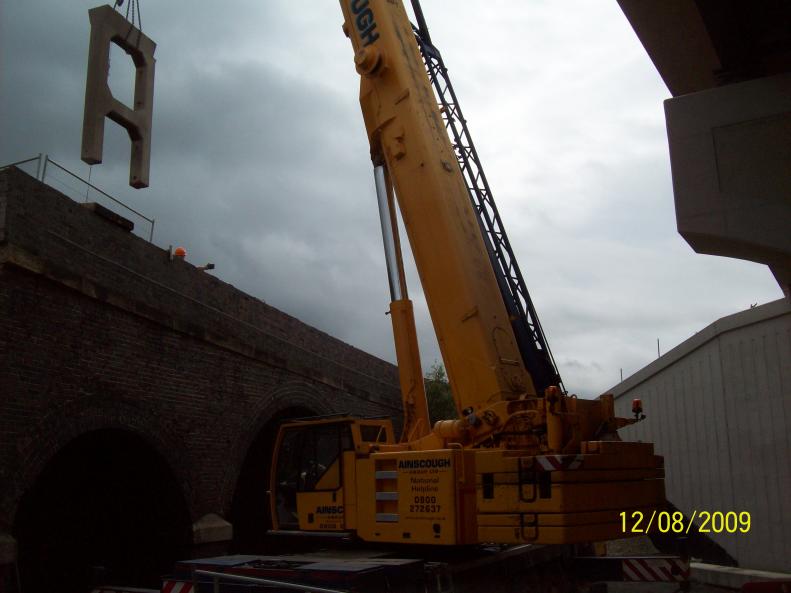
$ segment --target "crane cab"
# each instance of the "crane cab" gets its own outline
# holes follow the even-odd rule
[[[296,531],[344,532],[356,529],[355,463],[358,456],[367,456],[382,445],[395,443],[392,421],[384,418],[362,418],[347,415],[292,420],[281,425],[275,445],[270,481],[270,506],[273,532]]]

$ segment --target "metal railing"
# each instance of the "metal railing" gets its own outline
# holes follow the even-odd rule
[[[84,179],[58,163],[51,159],[47,154],[39,153],[38,156],[29,158],[5,165],[0,166],[0,170],[10,167],[24,165],[32,162],[37,161],[37,165],[35,178],[45,184],[48,166],[51,165],[75,179],[83,183],[87,188],[85,192],[84,201],[88,202],[89,191],[92,189],[119,206],[132,213],[149,224],[150,228],[148,236],[148,241],[153,243],[153,238],[155,226],[155,219],[146,216],[93,184],[88,180]],[[79,191],[63,182],[59,182],[65,187],[77,192]]]
[[[200,576],[211,577],[213,584],[213,589],[214,593],[220,593],[220,581],[221,579],[233,582],[255,584],[271,587],[276,587],[308,593],[348,593],[347,590],[330,589],[321,587],[260,578],[202,570],[195,570],[193,580],[194,590],[197,590],[197,582],[194,576]]]

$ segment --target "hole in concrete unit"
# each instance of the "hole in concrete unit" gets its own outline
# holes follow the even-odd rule
[[[128,53],[115,43],[110,43],[110,57],[108,83],[111,92],[114,97],[132,110],[134,107],[134,91],[136,72],[136,68],[132,58]]]
[[[272,528],[269,510],[269,501],[266,493],[269,487],[269,477],[274,445],[280,423],[285,420],[293,418],[315,416],[316,412],[306,408],[296,407],[284,410],[273,417],[259,432],[247,453],[239,475],[231,510],[231,520],[234,530],[233,550],[242,553],[263,553],[267,551],[266,531]]]
[[[173,562],[186,556],[191,539],[191,520],[180,488],[165,460],[141,438],[129,432],[118,430],[98,430],[79,437],[62,449],[48,464],[34,485],[22,498],[14,526],[14,536],[18,539],[21,580],[26,593],[57,591],[82,593],[102,584],[159,588],[161,574],[171,571]]]

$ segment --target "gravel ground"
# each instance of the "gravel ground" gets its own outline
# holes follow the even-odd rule
[[[653,545],[651,541],[648,537],[634,537],[617,540],[607,541],[607,555],[616,556],[645,555],[659,554],[660,552]]]

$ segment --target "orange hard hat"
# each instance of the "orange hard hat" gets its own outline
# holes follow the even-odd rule
[[[177,257],[186,257],[187,253],[186,249],[184,247],[178,246],[180,247],[176,247],[174,251],[174,255]]]

